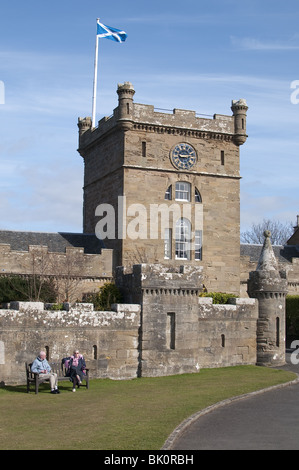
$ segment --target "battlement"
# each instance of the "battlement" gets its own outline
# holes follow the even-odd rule
[[[129,81],[118,85],[119,105],[114,110],[111,116],[105,117],[98,122],[98,127],[92,128],[91,117],[79,118],[78,122],[79,132],[79,150],[91,144],[109,132],[115,127],[119,127],[126,131],[131,129],[136,130],[144,130],[149,132],[168,133],[182,132],[184,130],[191,132],[190,136],[200,138],[207,137],[218,138],[229,140],[234,140],[237,145],[243,144],[246,140],[246,113],[248,108],[245,99],[233,100],[231,108],[234,116],[215,114],[210,116],[197,114],[195,110],[173,109],[172,112],[163,112],[152,105],[139,104],[133,102],[133,97],[135,92],[133,86]]]
[[[0,274],[4,275],[13,274],[32,275],[33,271],[37,275],[50,275],[63,276],[67,275],[83,277],[89,277],[91,276],[112,278],[112,250],[103,248],[99,254],[92,254],[84,253],[84,247],[72,247],[66,246],[63,252],[51,252],[48,246],[38,245],[28,245],[28,250],[12,250],[11,244],[4,244],[0,243],[0,251],[1,257],[0,270]]]
[[[154,106],[139,104],[135,103],[134,106],[134,122],[137,124],[151,125],[163,127],[166,132],[171,128],[176,129],[187,129],[204,132],[214,132],[232,135],[234,131],[234,118],[231,116],[224,116],[216,114],[208,118],[206,117],[199,117],[195,111],[191,110],[177,109],[173,109],[172,113],[166,112],[162,112],[154,108]]]
[[[142,303],[142,297],[145,295],[154,297],[161,296],[193,296],[197,297],[203,289],[202,280],[202,274],[203,268],[190,265],[180,266],[176,268],[167,266],[160,264],[139,264],[130,269],[119,267],[116,270],[116,282],[123,294],[126,301],[132,303]]]

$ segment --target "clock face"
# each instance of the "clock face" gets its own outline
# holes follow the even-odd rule
[[[170,154],[170,157],[171,161],[175,167],[182,170],[185,169],[191,169],[195,164],[197,159],[195,149],[190,145],[186,143],[178,143],[172,150]]]

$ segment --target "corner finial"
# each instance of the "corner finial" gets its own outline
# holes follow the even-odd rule
[[[256,270],[259,271],[277,271],[278,273],[278,266],[276,258],[273,249],[270,238],[271,237],[271,233],[269,230],[265,230],[263,234],[265,238],[261,254],[258,263]]]
[[[271,232],[269,230],[265,230],[263,234],[265,238],[271,238]]]

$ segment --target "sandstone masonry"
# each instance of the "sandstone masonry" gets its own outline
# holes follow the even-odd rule
[[[157,376],[200,371],[204,367],[216,367],[243,364],[276,365],[284,363],[285,297],[291,281],[295,282],[298,259],[290,257],[287,273],[282,271],[280,262],[288,250],[274,254],[268,232],[257,262],[244,248],[240,270],[240,182],[239,147],[247,140],[246,123],[247,104],[243,99],[231,102],[232,115],[199,116],[195,111],[178,109],[168,112],[134,102],[135,89],[129,81],[117,86],[118,104],[111,116],[103,118],[94,129],[89,117],[79,119],[79,152],[84,160],[84,187],[83,234],[53,234],[0,232],[0,261],[1,275],[20,274],[24,276],[32,275],[32,262],[37,275],[79,281],[74,299],[92,291],[114,276],[126,303],[114,306],[112,312],[95,312],[90,304],[65,303],[62,311],[51,311],[49,305],[11,302],[10,309],[0,310],[0,383],[24,383],[24,362],[33,360],[41,349],[46,349],[50,362],[60,360],[77,348],[84,354],[92,378],[124,379],[145,376]],[[241,282],[241,298],[231,298],[229,305],[212,305],[212,299],[199,297],[202,291],[217,291],[239,295]],[[97,228],[111,208],[115,219],[108,235],[99,241]],[[291,240],[297,243],[298,229]],[[152,230],[158,228],[158,236],[153,236]]]

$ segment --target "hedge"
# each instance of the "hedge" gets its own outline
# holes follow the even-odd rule
[[[299,334],[299,295],[287,295],[286,300],[286,332],[287,336],[298,336]]]

